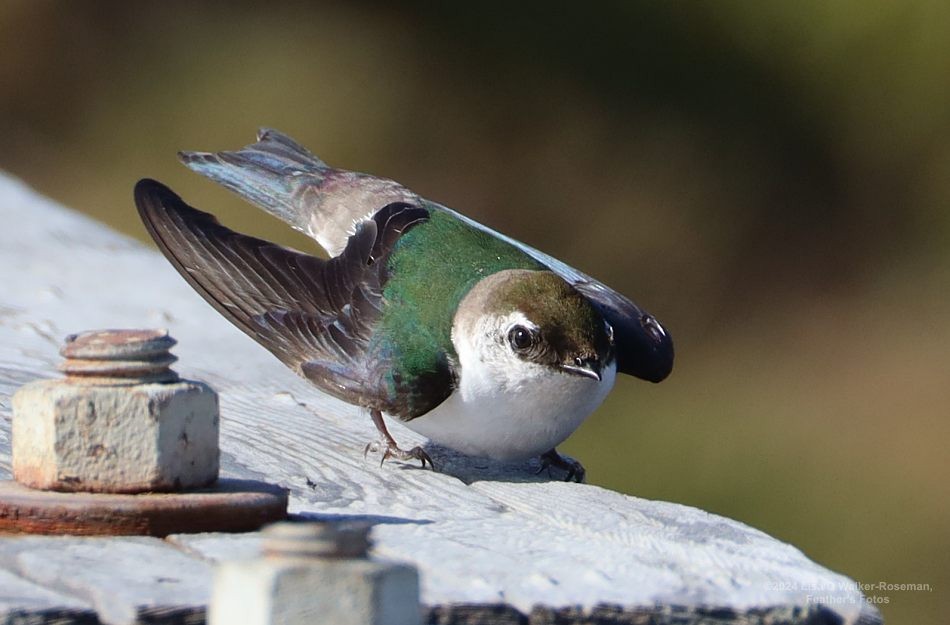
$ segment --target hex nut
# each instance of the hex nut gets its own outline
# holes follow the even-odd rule
[[[219,418],[217,393],[204,383],[184,380],[172,383],[153,383],[128,386],[80,385],[64,380],[42,380],[22,386],[13,397],[13,477],[23,485],[45,490],[121,493],[176,490],[206,486],[216,481],[219,468]]]
[[[419,625],[421,618],[418,572],[413,566],[362,559],[333,559],[309,562],[263,558],[254,560],[223,561],[216,569],[209,618],[210,625],[230,625],[234,623],[249,625],[300,625],[318,623],[333,623],[337,625]]]

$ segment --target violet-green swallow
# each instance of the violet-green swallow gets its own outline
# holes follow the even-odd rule
[[[605,400],[619,372],[658,383],[670,373],[674,359],[671,337],[655,318],[612,289],[553,258],[414,193],[394,181],[330,167],[287,136],[268,129],[259,132],[258,141],[238,151],[213,153],[183,152],[178,155],[189,168],[217,182],[316,240],[332,258],[327,260],[227,229],[213,216],[190,207],[162,183],[142,179],[135,188],[135,203],[151,237],[175,268],[215,309],[299,374],[330,395],[369,410],[381,438],[375,446],[387,458],[431,460],[422,448],[401,450],[386,429],[385,414],[439,444],[466,454],[513,461],[540,455],[544,464],[566,468],[569,479],[583,480],[583,466],[560,456],[555,449]]]

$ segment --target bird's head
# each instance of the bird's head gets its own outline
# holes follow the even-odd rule
[[[479,365],[494,369],[497,377],[506,377],[509,381],[527,379],[534,375],[554,374],[565,376],[565,381],[581,379],[599,383],[608,372],[612,383],[615,366],[613,332],[599,311],[582,295],[561,278],[549,271],[507,270],[488,276],[475,285],[462,301],[453,327],[453,340],[463,359],[462,350],[470,351]]]

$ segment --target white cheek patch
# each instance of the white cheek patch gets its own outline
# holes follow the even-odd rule
[[[507,363],[513,364],[515,357],[507,341],[508,328],[513,325],[507,318],[493,315],[486,315],[479,318],[469,330],[453,331],[453,338],[463,369],[466,361],[471,364],[478,363],[488,366],[504,367]]]
[[[484,315],[475,320],[472,324],[464,328],[453,328],[453,339],[462,369],[466,371],[468,380],[482,387],[505,387],[507,378],[522,362],[514,353],[508,343],[507,336],[508,328],[514,324],[512,316]],[[519,320],[528,320],[519,314]]]
[[[515,354],[508,340],[509,333],[515,326],[521,326],[532,332],[538,332],[540,328],[520,311],[516,311],[503,316],[493,315],[484,315],[474,323],[474,331],[467,337],[465,332],[457,333],[453,331],[453,339],[460,354],[464,351],[480,363],[490,363],[507,369],[512,366],[519,365],[524,366],[525,362]],[[500,380],[499,376],[493,376]]]

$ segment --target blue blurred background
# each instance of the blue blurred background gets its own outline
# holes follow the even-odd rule
[[[607,403],[564,447],[586,464],[592,482],[644,497],[676,501],[737,518],[798,546],[813,559],[865,583],[930,583],[932,592],[871,591],[889,622],[939,623],[950,613],[950,504],[947,498],[950,379],[950,4],[942,1],[859,0],[793,2],[406,3],[72,2],[9,0],[0,5],[0,166],[58,200],[145,240],[131,203],[131,186],[143,175],[158,178],[229,225],[311,250],[313,245],[176,163],[177,149],[232,149],[250,142],[261,124],[283,129],[333,165],[383,175],[558,256],[625,292],[658,316],[674,332],[679,360],[671,378],[659,386],[623,379]]]

